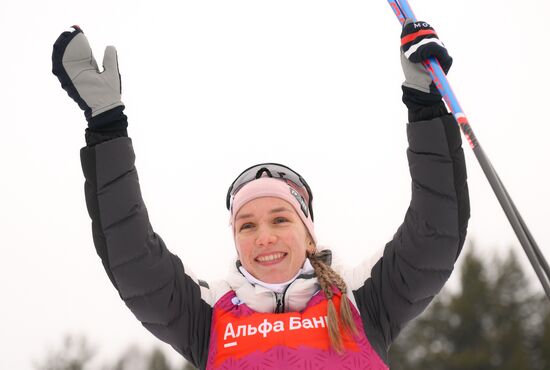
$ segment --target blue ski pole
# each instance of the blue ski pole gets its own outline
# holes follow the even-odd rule
[[[481,147],[449,83],[445,74],[436,58],[432,57],[427,61],[423,63],[450,110],[455,118],[473,151],[512,227],[539,279],[548,298],[550,299],[550,268],[532,235],[491,163]],[[402,25],[409,19],[416,22],[416,18],[407,0],[387,0]]]

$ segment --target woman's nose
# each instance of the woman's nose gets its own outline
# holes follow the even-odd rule
[[[277,239],[277,237],[271,228],[270,228],[266,226],[263,226],[259,227],[258,232],[256,239],[256,245],[266,247],[264,246],[269,246],[275,243]]]

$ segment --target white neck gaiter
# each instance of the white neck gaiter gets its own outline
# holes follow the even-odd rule
[[[299,270],[295,276],[286,282],[273,284],[264,282],[258,279],[253,276],[241,265],[239,269],[249,282],[253,284],[257,284],[262,286],[276,293],[283,293],[287,287],[289,285],[299,276],[306,273],[310,273],[314,271],[313,267],[310,262],[308,258],[306,258],[303,267]]]

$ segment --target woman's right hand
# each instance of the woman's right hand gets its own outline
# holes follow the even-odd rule
[[[87,39],[82,30],[77,26],[72,26],[73,30],[64,32],[60,35],[53,46],[52,61],[52,72],[59,80],[62,87],[84,112],[90,128],[101,128],[116,120],[123,114],[124,105],[121,100],[121,80],[118,65],[117,53],[114,46],[106,46],[103,62],[104,71],[100,72]]]

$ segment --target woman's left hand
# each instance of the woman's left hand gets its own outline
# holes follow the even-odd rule
[[[403,100],[409,109],[415,110],[425,107],[432,106],[441,102],[441,96],[434,84],[430,75],[421,63],[434,56],[439,62],[445,73],[449,71],[453,60],[443,43],[439,39],[435,31],[428,23],[420,21],[414,23],[410,19],[406,21],[401,34],[401,61],[405,79],[403,86],[404,95]]]

